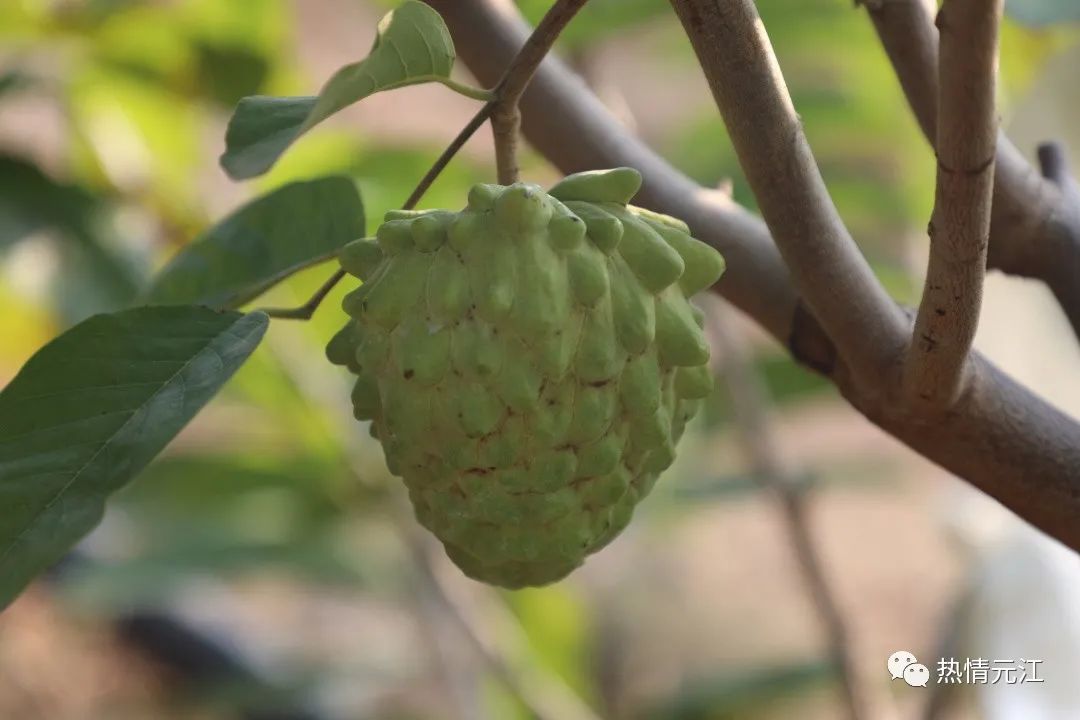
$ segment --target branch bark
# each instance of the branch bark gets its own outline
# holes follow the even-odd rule
[[[1044,281],[1054,294],[1076,333],[1080,338],[1080,196],[1040,176],[1005,135],[999,132],[987,266],[1014,275]],[[863,0],[867,10],[920,127],[932,144],[935,140],[938,90],[938,33],[933,21],[935,5],[932,0]]]
[[[874,387],[854,384],[843,356],[803,304],[764,223],[740,207],[711,190],[700,188],[627,132],[563,64],[550,57],[543,62],[521,101],[524,133],[533,145],[566,173],[623,165],[636,167],[646,179],[635,203],[682,218],[697,236],[725,254],[729,270],[714,289],[754,319],[790,349],[795,358],[830,378],[849,402],[871,420],[921,454],[982,489],[1034,525],[1077,550],[1080,545],[1080,425],[1014,382],[977,354],[973,355],[970,385],[950,409],[935,413],[911,414],[896,399],[894,389],[884,382]],[[481,81],[494,82],[527,37],[528,29],[510,0],[426,0],[446,19],[462,57]]]
[[[752,0],[671,0],[695,50],[748,181],[775,242],[791,273],[793,282],[814,315],[855,372],[857,380],[872,384],[889,372],[898,348],[907,343],[907,320],[882,288],[847,230],[831,200],[801,126],[769,40]]]
[[[990,221],[997,133],[995,99],[999,28],[1002,11],[1002,0],[947,0],[937,20],[941,31],[937,134],[937,185],[935,206],[929,229],[931,243],[927,275],[904,368],[905,393],[909,399],[942,408],[952,403],[959,395],[967,378],[968,361],[980,315]]]

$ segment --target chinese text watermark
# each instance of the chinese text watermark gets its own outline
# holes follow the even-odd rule
[[[1017,684],[1046,682],[1038,673],[1043,660],[1019,658],[1014,659],[954,658],[938,658],[934,672],[936,684]],[[913,653],[903,650],[894,652],[888,659],[887,666],[891,679],[902,679],[910,686],[925,687],[931,680],[931,669],[917,661]]]

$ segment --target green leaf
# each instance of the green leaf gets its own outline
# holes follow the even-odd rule
[[[43,347],[0,394],[0,610],[7,605],[35,575],[48,567],[100,521],[106,497],[138,474],[204,406],[254,350],[269,324],[264,313],[243,314],[187,306],[141,308],[92,317]]]
[[[149,301],[156,304],[202,304],[220,308],[235,308],[249,301],[296,271],[333,257],[341,246],[364,234],[363,204],[353,182],[346,177],[334,176],[308,181],[294,182],[254,200],[206,232],[179,252],[158,275],[147,295]]]
[[[106,200],[82,187],[54,180],[28,159],[0,154],[0,251],[36,233],[46,230],[59,241],[57,248],[61,262],[62,283],[56,283],[55,298],[57,309],[65,321],[79,321],[96,312],[108,311],[127,305],[137,293],[143,275],[129,257],[119,251],[116,243],[110,243],[108,223],[104,222],[109,207]]]
[[[754,668],[740,673],[696,678],[684,681],[673,697],[652,707],[641,717],[668,720],[711,720],[721,718],[737,718],[791,716],[791,712],[776,712],[788,709],[785,702],[794,704],[794,698],[820,688],[837,677],[837,667],[827,659],[816,660],[812,659],[804,662]]]
[[[59,182],[47,175],[34,163],[28,159],[0,153],[0,249],[46,227],[53,226],[73,234],[84,234],[100,204],[96,198],[80,187]]]
[[[1073,0],[1007,0],[1006,9],[1010,16],[1022,23],[1035,26],[1040,26],[1072,22],[1080,22],[1080,4]]]
[[[16,68],[0,71],[0,97],[10,93],[15,93],[33,86],[37,82],[37,78],[30,74]]]
[[[283,152],[302,134],[334,113],[376,92],[426,82],[441,82],[461,90],[448,78],[455,59],[455,51],[449,32],[438,13],[427,5],[416,0],[408,0],[381,20],[375,42],[367,58],[338,70],[316,97],[295,97],[289,98],[254,96],[241,99],[230,121],[226,136],[226,150],[220,160],[223,168],[233,179],[246,179],[265,173]]]

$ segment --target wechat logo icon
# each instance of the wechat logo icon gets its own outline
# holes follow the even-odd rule
[[[929,680],[929,669],[924,665],[918,663],[916,657],[910,652],[901,650],[893,653],[888,658],[887,667],[892,680],[902,679],[909,685],[913,687],[926,687]]]

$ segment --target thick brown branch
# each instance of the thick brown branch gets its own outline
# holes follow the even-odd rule
[[[858,377],[876,383],[894,362],[896,349],[906,343],[906,323],[876,279],[844,225],[829,196],[797,116],[768,37],[752,0],[671,0],[697,54],[748,181],[774,239],[789,268],[796,288]]]
[[[993,496],[1022,517],[1075,549],[1080,545],[1080,425],[1035,396],[975,354],[969,387],[949,411],[915,416],[905,412],[884,387],[856,386],[828,336],[803,306],[764,223],[716,193],[696,186],[627,132],[565,66],[549,57],[541,66],[521,101],[525,137],[564,172],[628,165],[640,170],[646,183],[634,202],[685,219],[696,235],[725,253],[729,269],[715,289],[782,341],[799,360],[830,377],[856,409],[912,448]],[[446,19],[461,55],[481,81],[494,82],[528,36],[528,29],[509,0],[428,0]]]
[[[1003,134],[999,134],[987,262],[989,267],[1014,275],[1042,280],[1052,290],[1076,333],[1080,337],[1080,215],[1079,198],[1061,190],[1059,186],[1040,177],[1019,151]],[[920,126],[931,141],[935,139],[938,90],[938,34],[933,21],[934,3],[930,0],[876,0],[864,3]]]
[[[904,383],[908,399],[942,408],[953,402],[961,392],[981,309],[991,211],[997,124],[995,101],[998,43],[1002,0],[947,0],[937,20],[941,33],[939,69],[940,74],[936,144],[938,160],[936,200],[930,227],[930,254],[923,294],[905,364]]]

